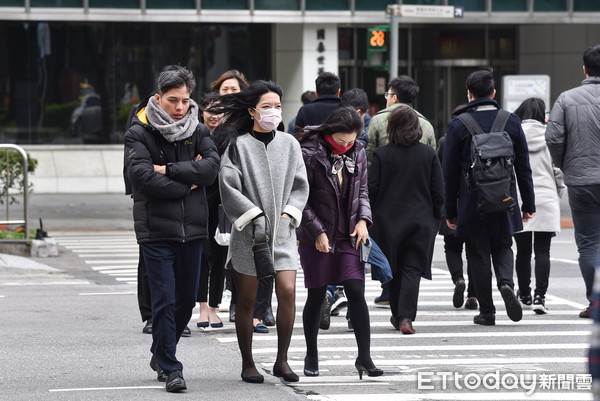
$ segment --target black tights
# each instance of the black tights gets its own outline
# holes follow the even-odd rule
[[[368,308],[364,295],[365,284],[363,280],[352,279],[342,283],[348,300],[348,308],[350,320],[354,329],[358,350],[358,354],[359,360],[365,367],[370,368],[374,366],[370,356],[370,324]],[[326,293],[326,286],[318,288],[309,288],[306,302],[303,312],[303,322],[304,332],[307,348],[307,357],[318,361],[317,337],[319,329],[320,315],[320,309]]]
[[[252,354],[253,318],[254,307],[256,300],[258,281],[256,277],[242,274],[235,272],[237,296],[235,327],[239,346],[242,358],[242,370],[251,375],[257,374]],[[275,365],[281,366],[284,373],[290,370],[287,364],[288,350],[291,339],[295,317],[295,299],[296,271],[277,271],[275,278],[275,291],[278,302],[276,321],[278,340],[278,350]]]

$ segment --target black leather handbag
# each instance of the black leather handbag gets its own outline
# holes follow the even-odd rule
[[[257,277],[257,279],[260,279],[272,276],[275,274],[273,255],[270,243],[266,224],[259,224],[261,225],[253,224],[253,244],[252,248]],[[263,215],[257,218],[260,219],[264,219],[265,223],[269,221]]]

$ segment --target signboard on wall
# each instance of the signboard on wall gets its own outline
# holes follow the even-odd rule
[[[545,102],[547,112],[550,107],[550,77],[547,75],[508,75],[503,77],[503,97],[502,102],[503,108],[513,113],[523,101],[532,97],[541,98]]]

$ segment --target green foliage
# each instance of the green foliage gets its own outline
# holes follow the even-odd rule
[[[24,175],[21,155],[15,149],[0,149],[0,204],[4,204],[8,198],[9,205],[19,203],[17,195],[22,194],[24,190]],[[33,173],[37,166],[37,160],[32,158],[28,153],[28,172]],[[33,184],[29,181],[27,190],[31,192],[33,188]]]

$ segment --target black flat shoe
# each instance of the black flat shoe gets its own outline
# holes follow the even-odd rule
[[[400,319],[396,317],[392,316],[390,318],[390,322],[394,328],[395,330],[399,330],[400,326]]]
[[[160,382],[166,382],[167,378],[167,374],[161,369],[155,356],[153,355],[151,359],[150,364],[151,369],[157,373],[157,381]]]
[[[358,357],[355,362],[355,367],[357,370],[359,375],[359,379],[362,380],[363,373],[365,373],[366,372],[369,377],[378,377],[383,375],[383,370],[379,369],[374,366],[370,368],[365,367],[359,360]]]
[[[319,376],[318,358],[314,358],[312,357],[306,356],[304,360],[304,376],[310,377],[314,377]]]
[[[165,387],[167,392],[175,393],[182,392],[187,390],[186,384],[181,371],[172,371],[168,376]]]
[[[184,337],[191,337],[191,331],[188,326],[186,326],[183,331],[181,336]]]
[[[200,328],[205,328],[209,327],[210,323],[207,321],[200,321],[196,323],[197,327]]]
[[[505,284],[500,287],[500,292],[503,299],[508,317],[513,321],[517,322],[522,319],[522,307],[514,293],[513,289],[509,286]]]
[[[152,320],[148,319],[150,320],[147,320],[145,325],[142,331],[145,334],[152,334]]]
[[[254,332],[257,333],[261,334],[265,334],[269,333],[269,329],[268,328],[265,324],[261,323],[259,323],[255,326],[254,327]]]
[[[495,315],[493,314],[487,315],[483,314],[479,313],[481,314],[476,315],[473,320],[475,324],[487,326],[494,326],[495,324]]]
[[[465,300],[464,308],[470,310],[477,310],[478,308],[478,303],[476,298],[474,297],[467,297],[466,302]]]
[[[274,316],[273,313],[272,308],[270,305],[267,309],[267,310],[264,317],[263,322],[267,327],[273,327],[276,325],[276,321]]]
[[[283,371],[283,369],[282,365],[277,365],[277,364],[273,366],[273,376],[280,378],[287,382],[298,382],[299,378],[297,374],[296,374],[290,369],[288,364],[288,371]]]
[[[241,377],[242,380],[247,383],[258,384],[263,383],[264,381],[264,376],[258,373],[254,374],[249,374],[244,370],[242,370]]]
[[[453,297],[453,306],[456,308],[461,308],[464,302],[464,292],[466,287],[464,279],[460,279],[456,281]]]

